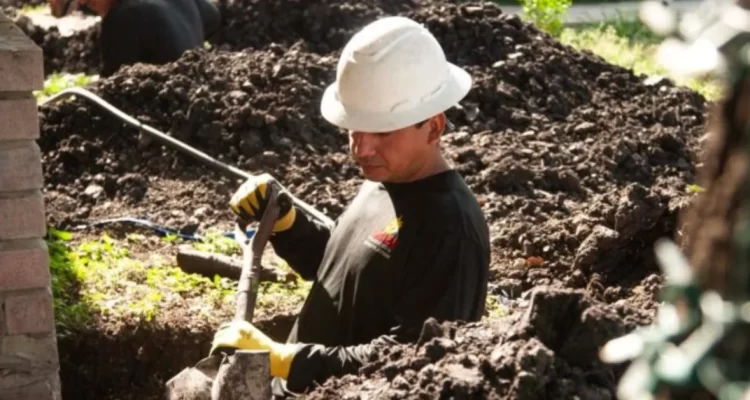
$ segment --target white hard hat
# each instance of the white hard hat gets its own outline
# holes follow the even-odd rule
[[[456,105],[471,89],[472,79],[466,71],[447,61],[442,48],[435,38],[425,27],[408,18],[395,16],[382,18],[371,23],[355,34],[344,48],[338,62],[336,81],[327,88],[322,99],[320,109],[323,117],[334,125],[346,129],[370,132],[381,132],[400,129],[427,119]]]

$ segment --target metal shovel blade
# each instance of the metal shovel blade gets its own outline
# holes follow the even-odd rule
[[[271,400],[270,359],[268,351],[254,350],[238,350],[233,354],[224,358],[212,386],[211,399],[216,400]]]
[[[194,367],[186,368],[167,382],[167,399],[172,400],[267,400],[271,398],[271,388],[269,375],[270,365],[270,359],[268,351],[252,350],[238,350],[231,355],[215,355],[207,357],[198,362]]]
[[[214,381],[217,375],[224,356],[220,355],[213,355],[200,360],[195,366],[186,368],[169,380],[166,385],[166,400],[212,400],[211,394]]]
[[[169,380],[166,385],[166,400],[267,400],[271,398],[270,356],[268,351],[258,351],[238,350],[211,355],[201,360],[193,367],[186,368]],[[263,250],[272,232],[273,225],[278,218],[277,189],[269,186],[267,194],[269,199],[268,206],[252,239],[247,238],[244,224],[238,224],[234,235],[243,252],[243,266],[238,284],[235,320],[252,321],[257,293],[258,277]]]

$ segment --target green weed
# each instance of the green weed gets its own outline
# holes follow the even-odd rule
[[[210,279],[194,274],[189,274],[174,266],[158,264],[149,265],[129,257],[129,250],[105,234],[98,240],[84,242],[74,247],[70,246],[71,234],[50,228],[50,233],[47,240],[51,262],[52,282],[56,320],[59,331],[66,332],[72,331],[89,323],[94,314],[148,321],[153,320],[162,307],[168,302],[191,297],[205,297],[212,307],[223,307],[234,298],[237,283],[217,277]]]
[[[55,73],[48,76],[44,83],[44,87],[43,90],[33,92],[38,102],[42,102],[49,97],[54,95],[66,89],[73,87],[84,87],[98,79],[98,76],[92,76],[81,73],[74,74],[62,73]]]
[[[507,308],[501,303],[498,296],[488,293],[486,298],[485,309],[485,318],[496,319],[502,318],[509,315]]]
[[[690,193],[698,194],[700,193],[704,193],[705,191],[706,190],[702,187],[696,184],[688,184],[687,187],[687,191]]]
[[[564,24],[564,17],[568,9],[572,4],[572,0],[518,0],[523,10],[523,19],[532,22],[540,29],[548,33],[554,37],[559,37],[563,30]]]
[[[313,283],[298,278],[296,282],[290,283],[261,282],[258,289],[258,295],[256,307],[260,308],[281,309],[287,310],[292,309],[303,303]]]
[[[49,228],[47,242],[50,261],[51,282],[53,298],[53,307],[55,315],[58,335],[65,335],[77,327],[89,324],[91,316],[88,303],[79,301],[78,294],[82,279],[77,270],[67,243],[73,237],[70,233]]]
[[[223,234],[219,232],[207,232],[203,241],[194,242],[193,247],[200,251],[215,253],[219,253],[228,255],[239,254],[240,250],[239,246],[234,239],[223,236]]]

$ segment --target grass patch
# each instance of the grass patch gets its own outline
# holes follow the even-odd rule
[[[75,87],[84,87],[98,79],[98,75],[88,75],[81,73],[74,74],[64,73],[55,73],[48,76],[45,80],[43,90],[35,91],[33,92],[38,104],[42,102],[48,98],[68,88]]]
[[[216,276],[212,279],[184,272],[171,261],[161,260],[143,262],[132,258],[127,247],[129,241],[138,241],[138,237],[129,237],[120,243],[105,234],[98,239],[74,244],[72,234],[50,228],[47,240],[51,262],[52,286],[57,327],[60,335],[69,334],[92,323],[96,318],[141,321],[152,321],[164,308],[188,308],[191,314],[198,318],[207,318],[233,314],[237,282]],[[309,290],[311,283],[302,281],[298,276],[298,282],[282,283],[261,282],[256,309],[265,307],[291,309],[302,303]],[[230,247],[234,242],[217,234],[196,246],[204,250],[229,253],[237,250]]]
[[[575,26],[566,27],[561,34],[560,39],[563,43],[571,46],[579,50],[588,50],[604,59],[608,62],[631,70],[635,73],[650,76],[656,75],[669,77],[668,71],[662,66],[658,64],[655,57],[658,46],[664,39],[651,32],[640,20],[623,18],[598,24],[583,24]],[[679,85],[687,87],[700,93],[709,100],[717,100],[721,94],[721,87],[718,80],[706,79],[692,79],[688,80],[672,79]]]

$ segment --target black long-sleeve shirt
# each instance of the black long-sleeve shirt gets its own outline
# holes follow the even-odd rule
[[[103,18],[101,27],[100,44],[102,59],[102,69],[99,75],[107,77],[124,65],[130,65],[140,62],[151,64],[162,64],[176,60],[187,50],[203,46],[204,41],[220,28],[221,17],[217,6],[209,0],[119,0]]]
[[[425,319],[476,321],[481,318],[484,310],[490,257],[488,228],[480,207],[458,172],[451,170],[416,182],[401,184],[365,182],[356,197],[331,230],[314,223],[301,212],[290,230],[276,234],[271,240],[276,252],[305,279],[314,280],[313,285],[287,341],[303,345],[294,358],[285,388],[276,380],[276,394],[281,387],[289,394],[302,392],[332,376],[354,373],[368,360],[374,343],[386,341],[415,342]]]

